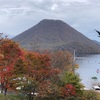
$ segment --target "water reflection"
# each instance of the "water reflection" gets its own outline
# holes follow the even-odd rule
[[[99,84],[100,82],[100,55],[87,55],[89,56],[79,57],[76,59],[76,63],[79,64],[79,69],[76,70],[76,71],[80,76],[81,80],[82,78],[82,83],[84,84],[86,88],[92,89],[92,86],[95,84]],[[97,79],[93,79],[92,77],[97,77]]]

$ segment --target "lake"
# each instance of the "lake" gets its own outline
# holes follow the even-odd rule
[[[83,81],[81,81],[84,85],[86,88],[91,89],[92,89],[92,86],[95,85],[99,84],[100,82],[100,55],[89,55],[82,57],[78,57],[76,58],[76,62],[79,66],[79,69],[76,70],[76,73],[78,73],[80,77],[80,79]],[[92,77],[96,77],[98,79],[92,79]]]

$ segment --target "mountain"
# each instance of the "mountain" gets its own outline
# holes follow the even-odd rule
[[[29,50],[39,51],[44,50],[58,51],[59,50],[67,50],[71,52],[75,51],[74,50],[78,53],[100,53],[100,46],[91,40],[89,39],[85,36],[70,26],[66,23],[60,20],[55,20],[45,19],[41,21],[36,25],[27,30],[13,38],[13,40],[17,42],[23,47]]]
[[[96,44],[100,45],[100,42],[95,40],[93,40]]]

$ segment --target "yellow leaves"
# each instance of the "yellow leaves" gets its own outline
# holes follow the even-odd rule
[[[79,66],[80,65],[76,64],[74,65],[77,70],[79,67]]]

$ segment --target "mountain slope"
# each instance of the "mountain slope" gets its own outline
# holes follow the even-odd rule
[[[17,36],[13,38],[13,40],[19,43],[23,47],[29,50],[36,50],[34,51],[43,50],[54,50],[52,51],[61,50],[68,50],[72,52],[74,50],[78,51],[76,52],[79,53],[100,53],[100,46],[96,44],[96,43],[89,39],[73,28],[64,22],[60,20],[50,20],[47,19],[40,21],[38,24],[27,30]]]

